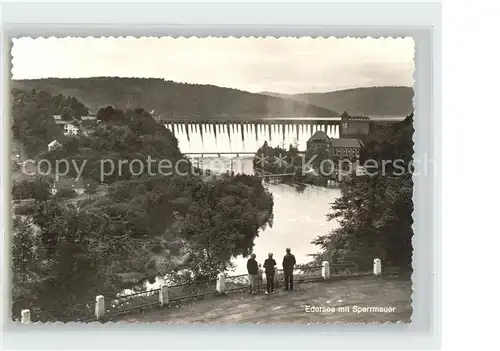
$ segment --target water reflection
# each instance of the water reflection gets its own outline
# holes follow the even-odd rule
[[[273,226],[260,231],[258,236],[255,240],[254,252],[259,263],[263,263],[269,252],[273,252],[278,265],[281,269],[281,261],[287,247],[291,248],[292,252],[296,257],[297,263],[307,263],[312,259],[309,255],[318,251],[318,247],[310,243],[318,236],[325,234],[331,230],[338,227],[338,221],[326,221],[326,215],[329,211],[330,203],[341,195],[339,189],[328,189],[308,186],[303,193],[298,193],[293,187],[283,184],[274,185],[270,184],[267,186],[274,196],[274,217]],[[240,257],[233,260],[236,265],[235,275],[246,273],[246,258]]]

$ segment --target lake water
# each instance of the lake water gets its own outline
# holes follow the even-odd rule
[[[269,252],[273,253],[279,267],[281,267],[281,260],[287,247],[291,248],[292,252],[296,257],[297,263],[307,263],[312,259],[309,255],[318,251],[318,247],[310,242],[320,235],[326,234],[331,230],[339,226],[337,221],[327,221],[326,216],[330,208],[330,204],[337,198],[341,196],[340,190],[327,188],[308,186],[303,192],[299,193],[291,186],[284,184],[270,184],[264,183],[268,190],[272,193],[274,198],[273,219],[272,227],[269,226],[259,231],[259,236],[255,239],[253,252],[257,255],[257,261],[262,264]],[[230,159],[226,158],[217,159],[202,159],[204,167],[223,172],[232,168],[235,173],[253,174],[253,158]],[[232,261],[237,265],[234,274],[241,274],[246,273],[246,258],[238,257]]]
[[[327,221],[326,216],[330,208],[330,203],[341,196],[340,190],[336,189],[308,186],[301,194],[292,187],[284,184],[264,184],[274,196],[273,221],[272,225],[260,230],[258,236],[255,240],[253,251],[256,255],[258,263],[263,263],[269,252],[273,253],[279,269],[286,247],[290,248],[295,256],[298,264],[311,262],[310,255],[318,252],[318,247],[310,243],[320,235],[326,234],[331,230],[339,226],[337,221]],[[257,129],[257,138],[250,137],[243,143],[235,138],[230,139],[224,129],[217,136],[217,142],[207,130],[202,142],[201,136],[197,135],[195,130],[191,130],[191,137],[189,141],[182,130],[178,129],[176,135],[179,140],[179,145],[182,152],[197,152],[201,150],[219,152],[249,150],[255,151],[266,139],[265,131]],[[235,173],[254,174],[253,163],[253,157],[249,156],[239,157],[195,157],[191,154],[191,161],[196,166],[218,172],[234,171]],[[234,271],[227,272],[231,275],[245,274],[247,258],[237,257],[232,260],[236,267]],[[310,136],[310,130],[299,131],[300,140],[285,140],[289,142],[298,142],[301,147],[305,147],[305,142]],[[159,276],[153,284],[146,282],[146,289],[158,288],[165,281]],[[333,129],[331,136],[338,137],[338,130]],[[274,140],[281,140],[280,136],[276,135]],[[312,132],[318,130],[315,126]],[[271,141],[270,145],[277,144]],[[234,145],[235,139],[238,144]],[[294,135],[292,130],[290,136]]]
[[[310,242],[320,235],[326,234],[332,229],[338,227],[337,221],[326,221],[326,215],[329,211],[330,204],[335,198],[340,197],[340,190],[312,187],[308,187],[300,194],[293,188],[285,184],[271,185],[266,185],[274,197],[274,213],[273,226],[260,231],[258,236],[255,240],[254,252],[257,256],[257,261],[262,264],[269,252],[273,253],[279,268],[281,268],[281,261],[287,247],[291,249],[298,263],[308,263],[311,259],[310,254],[318,252],[318,247]],[[246,258],[238,257],[232,261],[237,265],[235,274],[241,274],[246,273]]]

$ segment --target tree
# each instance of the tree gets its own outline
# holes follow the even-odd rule
[[[97,115],[97,120],[99,120],[105,122],[123,122],[124,117],[124,113],[122,110],[116,109],[111,106],[107,106],[106,108],[102,108],[98,110]]]
[[[60,138],[63,147],[59,149],[42,153],[43,158],[51,161],[54,168],[57,160],[64,159],[76,163],[79,167],[85,163],[82,175],[84,179],[110,184],[116,181],[125,180],[130,180],[138,176],[150,176],[144,173],[151,172],[151,176],[159,174],[158,168],[161,160],[169,160],[173,166],[183,158],[185,162],[180,164],[179,171],[183,173],[191,171],[190,163],[180,152],[177,140],[167,129],[155,122],[153,118],[143,110],[128,110],[121,121],[109,122],[103,122],[88,136]],[[117,113],[111,106],[100,110],[99,117],[106,119],[109,113]],[[76,169],[71,167],[67,176],[77,177]],[[141,172],[139,161],[144,167]],[[132,168],[129,162],[135,160]],[[105,167],[105,172],[101,172],[101,167]],[[101,160],[107,160],[103,165]],[[149,163],[150,169],[146,168]]]
[[[35,273],[36,269],[36,257],[35,253],[36,245],[36,238],[32,227],[31,226],[31,220],[17,216],[13,219],[13,230],[14,234],[12,238],[13,242],[12,251],[12,270],[14,282],[14,286],[19,286],[31,280]]]
[[[79,211],[72,205],[65,206],[55,202],[50,202],[43,206],[39,206],[33,216],[33,224],[39,228],[39,234],[29,233],[29,237],[36,238],[36,244],[26,238],[28,234],[18,237],[22,238],[35,260],[30,270],[37,273],[36,279],[30,286],[24,285],[16,285],[20,290],[29,288],[31,303],[39,309],[44,310],[93,299],[96,294],[116,291],[119,287],[119,278],[108,271],[116,257],[115,253],[116,249],[113,238],[106,235],[109,221],[104,214]],[[17,232],[22,233],[27,232],[26,227],[18,226]],[[20,257],[22,249],[18,249],[15,257]]]
[[[68,199],[76,197],[77,194],[76,194],[75,190],[69,187],[64,187],[59,189],[55,195],[56,199]]]
[[[230,266],[230,258],[239,254],[246,255],[251,252],[258,230],[272,218],[273,201],[271,194],[264,189],[259,178],[239,175],[226,175],[208,180],[188,172],[184,175],[173,174],[165,176],[146,173],[139,176],[132,176],[130,169],[118,174],[119,161],[136,159],[147,163],[148,156],[157,164],[151,168],[154,173],[159,160],[168,159],[174,164],[180,160],[186,161],[182,173],[191,167],[181,154],[176,140],[168,130],[154,121],[143,109],[125,111],[122,121],[101,122],[95,131],[87,136],[60,138],[62,147],[39,155],[52,162],[63,158],[80,166],[87,160],[82,176],[88,184],[100,181],[101,159],[113,160],[115,172],[103,181],[109,185],[107,194],[79,203],[79,208],[56,197],[37,204],[31,217],[35,226],[39,229],[39,244],[35,247],[39,277],[36,284],[29,289],[34,304],[42,309],[49,309],[56,305],[81,302],[98,294],[115,293],[123,287],[118,274],[125,272],[147,272],[153,269],[172,269],[180,264],[189,269],[196,279],[211,277]],[[157,257],[164,255],[163,261],[157,264]],[[172,257],[177,251],[178,257]]]
[[[12,189],[12,196],[14,200],[23,199],[34,199],[37,201],[46,201],[50,195],[50,184],[48,180],[43,177],[38,177],[33,180],[28,180],[24,179],[18,182],[14,182]]]
[[[55,96],[43,91],[38,91],[34,89],[30,92],[18,89],[11,89],[12,107],[12,130],[14,139],[21,141],[25,147],[28,156],[32,157],[47,149],[47,144],[56,139],[60,138],[63,134],[62,130],[56,124],[53,117],[56,114],[61,114],[63,119],[67,120],[71,120],[73,116],[78,118],[78,113],[81,113],[73,105],[83,106],[83,110],[88,110],[85,106],[73,98],[68,105],[61,94]]]
[[[61,119],[65,121],[71,121],[73,118],[73,113],[71,107],[67,106],[63,108],[61,112]]]
[[[85,193],[88,194],[94,194],[97,192],[98,184],[97,182],[91,179],[89,180],[87,180],[85,186]]]
[[[12,310],[13,316],[19,316],[20,309],[24,308],[28,308],[32,305],[33,300],[25,297],[30,295],[33,288],[39,279],[37,264],[38,260],[37,253],[38,242],[30,219],[23,218],[19,216],[13,218],[12,227],[13,231],[12,240],[12,250],[11,254],[12,260]]]
[[[380,164],[384,161],[391,161],[400,160],[406,171],[399,175],[394,167],[388,167],[385,173],[380,172],[375,175],[356,177],[349,179],[343,184],[342,197],[335,200],[328,215],[329,220],[338,219],[341,226],[325,235],[320,236],[313,242],[321,248],[320,254],[316,255],[316,261],[329,260],[350,260],[356,262],[361,269],[370,269],[374,257],[380,258],[386,265],[399,267],[407,270],[411,269],[412,245],[413,204],[412,199],[413,193],[412,168],[411,163],[413,151],[412,135],[413,131],[413,116],[409,115],[405,121],[394,125],[390,132],[379,139],[372,139],[369,144],[371,148],[364,151],[364,157],[372,157]]]
[[[231,258],[240,255],[246,256],[251,253],[254,241],[259,229],[269,223],[272,216],[273,201],[271,195],[263,187],[259,179],[255,177],[241,176],[231,177],[227,176],[213,182],[205,183],[199,179],[191,191],[190,199],[185,211],[180,220],[182,224],[180,234],[189,244],[189,251],[188,262],[192,271],[197,279],[204,279],[215,278],[218,273],[225,271],[229,268]]]

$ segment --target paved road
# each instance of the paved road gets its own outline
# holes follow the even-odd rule
[[[290,292],[279,290],[273,295],[267,296],[263,294],[255,296],[251,296],[246,293],[235,293],[196,302],[187,302],[180,306],[172,306],[168,308],[157,308],[134,314],[117,317],[112,320],[133,323],[151,323],[155,322],[180,324],[193,323],[321,323],[357,323],[410,321],[411,313],[411,281],[377,279],[373,277],[367,277],[362,279],[301,284],[296,291]],[[306,306],[329,307],[349,307],[349,311],[345,310],[341,312],[306,312]],[[394,307],[394,312],[385,312],[363,311],[359,313],[355,312],[355,307],[359,308],[368,307]]]

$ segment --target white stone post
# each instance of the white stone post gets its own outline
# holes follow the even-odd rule
[[[216,287],[217,292],[220,293],[224,293],[225,291],[225,277],[224,273],[219,273],[218,276]]]
[[[322,266],[322,276],[325,280],[326,279],[330,278],[330,271],[329,262],[327,261],[323,261]]]
[[[373,271],[374,275],[381,275],[382,271],[381,262],[381,260],[377,258],[375,259],[374,260]]]
[[[30,311],[29,309],[25,309],[21,311],[21,323],[26,324],[30,323],[31,322],[30,315]]]
[[[162,284],[159,293],[159,298],[160,304],[162,307],[168,304],[169,303],[168,286],[167,284]]]
[[[97,297],[96,295],[95,313],[96,319],[99,320],[105,315],[105,303],[104,296],[102,295],[98,295]]]

